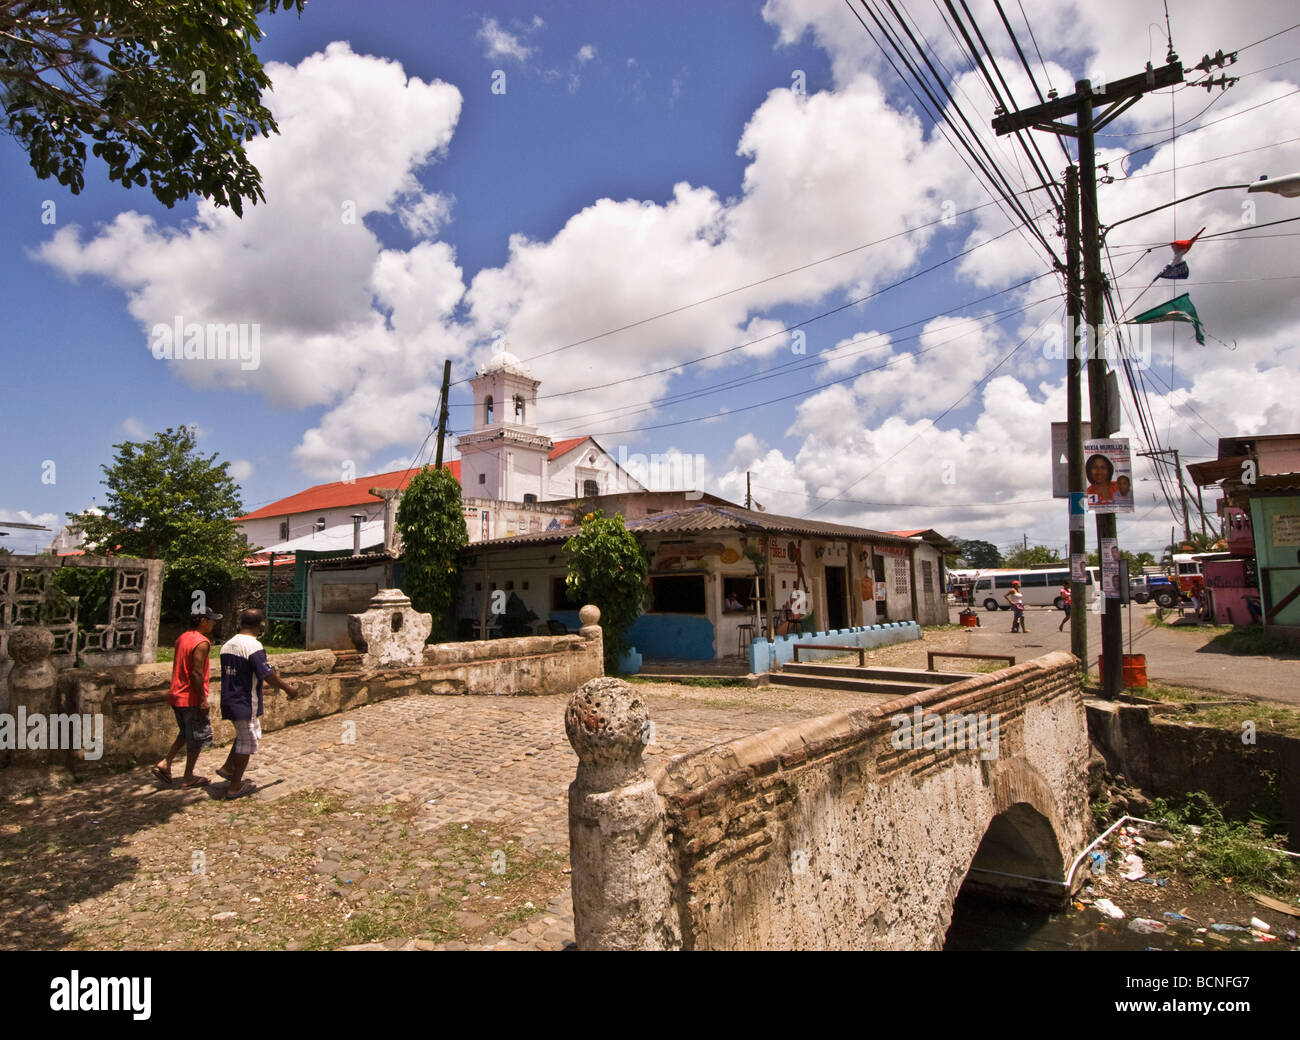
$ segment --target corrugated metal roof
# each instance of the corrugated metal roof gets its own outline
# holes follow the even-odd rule
[[[899,546],[916,545],[915,541],[886,533],[847,525],[789,517],[735,507],[724,507],[705,504],[688,509],[663,512],[625,523],[629,531],[639,534],[679,533],[732,530],[756,533],[791,534],[815,537],[849,538]],[[579,530],[576,526],[555,531],[546,531],[471,543],[465,550],[471,552],[480,547],[495,548],[507,545],[538,545],[565,541]]]
[[[702,505],[689,509],[654,515],[629,523],[629,530],[648,533],[735,529],[747,531],[802,535],[816,537],[839,537],[870,540],[886,544],[903,545],[914,544],[908,539],[882,532],[848,525],[790,517],[736,507]]]

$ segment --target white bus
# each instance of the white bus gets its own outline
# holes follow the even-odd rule
[[[1012,588],[1013,581],[1019,581],[1025,606],[1050,606],[1061,610],[1065,603],[1060,590],[1070,579],[1068,566],[1057,569],[1036,569],[1022,570],[1002,569],[982,571],[973,588],[972,603],[982,605],[986,610],[1011,609],[1004,595]],[[1085,606],[1094,602],[1097,595],[1093,569],[1089,568],[1085,583]]]

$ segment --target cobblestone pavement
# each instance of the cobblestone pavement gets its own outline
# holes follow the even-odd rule
[[[572,942],[572,910],[568,891],[567,790],[577,763],[563,731],[564,697],[448,697],[412,695],[269,733],[248,774],[265,787],[250,798],[224,803],[224,782],[196,792],[162,788],[141,769],[91,776],[63,790],[12,800],[0,822],[0,949],[211,948],[560,949]],[[642,685],[656,726],[647,763],[784,723],[863,702],[850,693]],[[198,770],[212,775],[225,750],[205,751]],[[488,866],[488,856],[501,856],[502,876]]]

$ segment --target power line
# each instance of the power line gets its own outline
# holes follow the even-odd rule
[[[1266,37],[1236,49],[1237,53],[1247,50],[1262,43],[1267,42],[1295,29],[1300,28],[1300,22]]]
[[[985,383],[1013,357],[1047,322],[1042,322],[1005,355],[992,369],[978,380],[950,405],[932,419],[928,420],[930,429],[934,428],[936,424],[965,400],[968,396]],[[832,502],[841,500],[847,492],[874,474],[883,466],[895,458],[922,437],[929,430],[924,430],[867,473],[853,482],[839,495],[829,499],[804,514],[805,518]]]
[[[933,347],[917,351],[910,355],[901,356],[881,365],[870,368],[799,391],[743,406],[729,409],[725,414],[730,416],[796,398],[807,397],[823,389],[859,378],[863,375],[882,370],[910,357],[914,357],[922,353],[926,353],[944,344],[940,344]],[[712,414],[628,429],[600,431],[588,436],[608,436],[626,434],[679,426],[715,419],[720,413]],[[1001,367],[1001,361],[997,367]]]
[[[1017,0],[1018,6],[1021,12],[1026,28],[1029,33],[1045,77],[1049,85],[1049,93],[1055,94],[1055,88],[1044,60],[1036,40],[1036,37],[1028,20],[1023,7],[1023,3]]]
[[[1233,119],[1291,96],[1300,92],[1300,87],[1287,93],[1200,125],[1187,132],[1184,137],[1220,123]],[[1117,160],[1110,161],[1121,161],[1141,152],[1154,149],[1170,143],[1171,139],[1142,147],[1126,153]]]
[[[1212,99],[1195,115],[1171,126],[1169,131],[1175,131],[1194,122],[1227,94],[1227,90],[1223,89]],[[1146,136],[1166,132],[1164,128],[1145,131],[1131,131],[1120,133],[1108,133],[1096,132],[1095,137],[1122,138],[1129,138],[1137,136]],[[1177,93],[1177,90],[1170,93]]]
[[[565,423],[598,418],[626,417],[646,411],[651,411],[666,404],[675,404],[775,378],[786,378],[823,365],[825,361],[824,356],[813,356],[782,364],[759,375],[748,375],[650,401],[643,406],[622,406],[563,418]],[[997,323],[1041,303],[1060,298],[1057,293],[1014,307],[1010,307],[984,317],[979,324],[980,328]],[[852,343],[867,342],[883,339],[898,331],[928,322],[947,313],[942,312],[897,326],[893,329],[876,332]],[[919,338],[925,334],[923,330],[914,334],[884,343],[877,347],[864,346],[857,350],[837,352],[836,361],[859,354]],[[1022,282],[982,299],[1012,291],[1031,281],[1045,277],[1049,272]],[[933,346],[945,345],[952,340],[945,340]]]
[[[996,199],[937,219],[836,253],[765,277],[752,282],[603,331],[521,359],[528,362],[623,332],[747,290],[767,283],[844,257],[856,252],[879,245],[943,224],[951,223],[953,218],[976,212],[998,203]],[[453,387],[470,381],[468,377],[452,382]],[[1020,194],[1041,189],[1030,188]],[[465,407],[454,403],[451,407]]]
[[[845,498],[833,499],[848,504],[877,508],[940,508],[944,509],[993,508],[1025,504],[1040,504],[1057,500],[1050,498],[1024,500],[941,503],[935,501],[923,502],[877,502]],[[784,488],[779,488],[752,482],[753,487],[776,494],[787,494],[815,500],[822,497],[806,491]]]
[[[1296,61],[1300,61],[1300,55],[1256,70],[1239,74],[1236,78],[1242,79],[1275,69],[1282,66],[1294,63]]]
[[[707,353],[685,361],[639,374],[571,390],[539,396],[538,400],[548,400],[610,387],[670,372],[681,371],[690,366],[730,354],[761,342],[780,336],[870,300],[884,293],[932,272],[999,240],[1016,229],[1012,227],[992,237],[986,239],[939,262],[862,296],[781,329],[721,350]],[[462,403],[451,407],[473,407],[469,404]]]
[[[1219,161],[1300,141],[1300,136],[1270,143],[1269,144],[1242,150],[1186,164],[1181,168],[1186,169]],[[1139,179],[1170,174],[1174,172],[1172,168],[1166,170],[1147,172],[1129,175],[1117,179],[1112,183],[1121,184],[1134,179]]]
[[[948,114],[948,107],[939,102],[926,78],[908,56],[901,42],[867,0],[859,0],[860,5],[870,16],[899,59],[909,71],[910,76],[904,76],[884,46],[858,14],[851,0],[846,0],[851,12],[880,49],[895,72],[913,95],[922,111],[926,113],[949,144],[953,144],[948,132],[939,126],[940,120],[948,127],[983,175],[977,174],[965,157],[958,154],[971,173],[988,191],[991,186],[1021,219],[1024,227],[1040,242],[1054,266],[1059,266],[1059,261],[1047,239],[1018,201],[1016,192],[999,169],[992,155],[956,100],[936,73],[935,85],[947,98],[952,109],[969,131],[970,141]],[[927,108],[910,84],[914,81],[929,99],[933,114]],[[922,49],[919,56],[934,71]],[[903,32],[911,33],[903,22]],[[975,146],[984,154],[982,159]]]

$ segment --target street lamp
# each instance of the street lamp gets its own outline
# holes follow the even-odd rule
[[[1248,187],[1248,192],[1266,192],[1281,195],[1289,198],[1300,197],[1300,174],[1294,174],[1271,180],[1265,175]]]
[[[1266,192],[1287,197],[1300,197],[1300,174],[1294,174],[1270,180],[1266,175],[1254,182],[1213,187],[1172,201],[1104,226],[1101,233],[1102,239],[1112,229],[1123,224],[1204,195],[1225,190],[1237,190],[1246,189],[1249,193]]]

